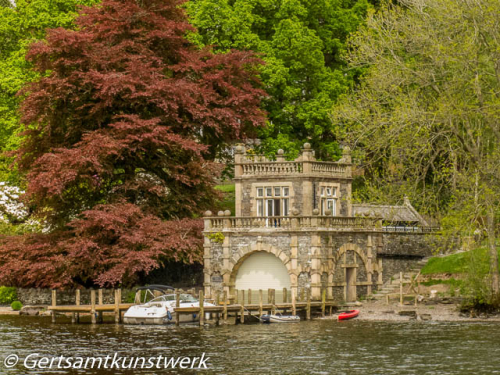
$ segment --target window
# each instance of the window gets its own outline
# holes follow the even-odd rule
[[[332,215],[336,216],[336,204],[337,200],[335,199],[337,195],[337,188],[333,186],[320,186],[320,195],[321,199],[320,202],[321,214],[326,216],[326,211],[330,210]]]
[[[290,194],[289,187],[274,186],[272,187],[258,187],[256,197],[256,213],[258,217],[283,216],[288,216],[290,211],[289,194]],[[265,197],[263,196],[265,191]]]

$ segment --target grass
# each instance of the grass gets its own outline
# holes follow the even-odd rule
[[[232,215],[236,214],[235,213],[235,187],[234,183],[229,185],[216,185],[215,189],[222,192],[223,193],[223,197],[218,206],[217,209],[224,211],[226,210],[230,210]]]
[[[489,270],[489,257],[487,248],[484,246],[467,252],[459,253],[443,257],[437,257],[431,258],[422,270],[421,274],[439,274],[443,273],[456,274],[461,274],[466,273],[470,270],[476,273],[486,274]]]

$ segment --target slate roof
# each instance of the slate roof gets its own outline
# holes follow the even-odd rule
[[[353,216],[365,216],[380,217],[384,220],[394,222],[408,222],[417,223],[422,226],[428,226],[427,222],[412,206],[408,199],[405,199],[404,205],[388,205],[366,204],[364,203],[352,205]]]

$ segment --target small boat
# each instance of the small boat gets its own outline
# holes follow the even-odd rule
[[[174,323],[173,318],[175,314],[176,296],[172,291],[172,287],[156,285],[150,285],[150,286],[138,288],[137,291],[144,296],[143,302],[137,301],[137,304],[129,308],[124,315],[124,324],[161,324]],[[181,293],[179,297],[180,300],[179,307],[199,307],[199,300],[188,294]],[[199,321],[199,314],[180,314],[180,323],[194,322]],[[215,306],[212,304],[204,301],[204,306]],[[206,313],[206,319],[210,319],[210,314]],[[159,292],[164,294],[155,297]],[[150,301],[146,300],[153,297]]]
[[[351,311],[346,311],[340,312],[340,314],[338,316],[338,320],[346,320],[354,318],[358,316],[359,314],[359,310],[349,310]]]
[[[289,323],[300,322],[300,317],[295,315],[270,314],[265,314],[267,315],[262,315],[260,318],[262,322],[267,323]]]

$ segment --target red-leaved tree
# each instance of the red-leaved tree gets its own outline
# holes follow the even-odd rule
[[[180,6],[183,0],[104,0],[100,5],[82,10],[77,21],[78,31],[55,29],[48,32],[47,41],[33,45],[28,56],[43,77],[23,91],[27,96],[22,107],[25,139],[17,153],[18,168],[27,175],[26,200],[50,226],[50,233],[4,238],[0,250],[0,283],[45,287],[98,284],[104,286],[134,283],[138,274],[146,274],[168,260],[188,262],[201,261],[201,222],[192,218],[212,206],[217,195],[212,186],[218,169],[213,160],[223,152],[228,141],[246,137],[265,120],[259,106],[263,93],[260,89],[256,68],[260,61],[250,53],[236,51],[226,54],[213,54],[208,50],[198,50],[184,36],[191,29]]]

